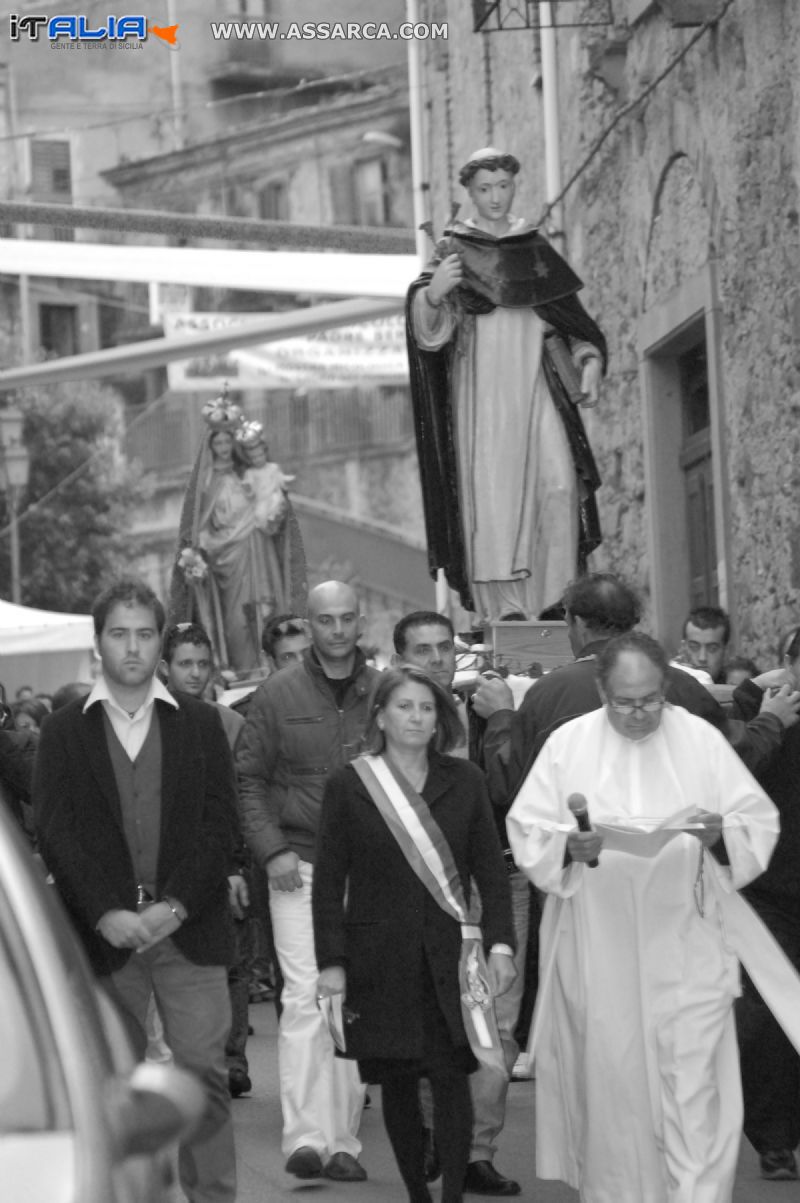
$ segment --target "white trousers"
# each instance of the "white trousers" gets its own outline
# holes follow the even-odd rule
[[[311,901],[313,866],[300,860],[299,869],[303,887],[289,892],[270,890],[270,903],[275,947],[284,979],[278,1049],[283,1128],[282,1149],[286,1157],[302,1146],[314,1148],[323,1159],[339,1152],[346,1152],[357,1158],[362,1148],[357,1136],[365,1094],[355,1062],[335,1057],[333,1041],[316,1003],[317,966],[314,946]]]
[[[504,1126],[507,1096],[511,1075],[519,1050],[514,1035],[523,999],[529,930],[530,896],[528,880],[521,871],[517,870],[509,875],[514,929],[517,948],[514,959],[517,976],[507,992],[495,999],[495,1013],[506,1066],[505,1074],[482,1064],[470,1077],[470,1087],[473,1106],[473,1125],[470,1162],[488,1160],[493,1161],[497,1148],[497,1140]]]

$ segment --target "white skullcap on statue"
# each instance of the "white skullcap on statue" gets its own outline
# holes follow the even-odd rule
[[[492,171],[499,170],[505,171],[512,175],[516,175],[520,169],[520,164],[516,157],[508,152],[495,147],[489,146],[473,151],[459,171],[459,182],[466,187],[478,170],[484,169]]]
[[[479,160],[503,157],[507,152],[501,150],[495,147],[488,146],[478,149],[472,152],[466,161],[468,163]]]

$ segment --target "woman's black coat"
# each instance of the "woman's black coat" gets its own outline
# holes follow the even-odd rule
[[[413,872],[354,768],[347,766],[331,775],[326,788],[319,829],[313,888],[313,916],[317,959],[320,969],[336,965],[346,969],[347,1055],[362,1060],[373,1058],[419,1059],[423,1053],[423,985],[432,979],[454,1045],[463,1047],[467,1042],[461,1015],[458,969],[461,941],[459,924],[441,909]],[[507,874],[482,772],[468,761],[431,752],[428,777],[422,794],[451,848],[468,900],[471,877],[478,889],[483,909],[482,927],[486,949],[497,943],[515,946]],[[423,972],[426,960],[431,976]]]

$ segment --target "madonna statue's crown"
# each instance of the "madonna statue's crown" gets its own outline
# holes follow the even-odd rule
[[[204,420],[212,432],[224,430],[234,433],[239,426],[244,422],[244,415],[242,409],[228,398],[226,386],[220,396],[205,403],[201,411]]]

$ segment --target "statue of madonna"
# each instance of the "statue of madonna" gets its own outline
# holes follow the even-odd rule
[[[303,615],[306,603],[305,561],[299,528],[285,489],[290,480],[270,458],[260,422],[246,421],[240,409],[223,398],[205,405],[203,413],[209,428],[190,479],[182,514],[178,558],[173,576],[171,616],[173,621],[192,620],[200,622],[210,634],[219,666],[242,673],[259,667],[262,625],[274,614],[288,612]]]

